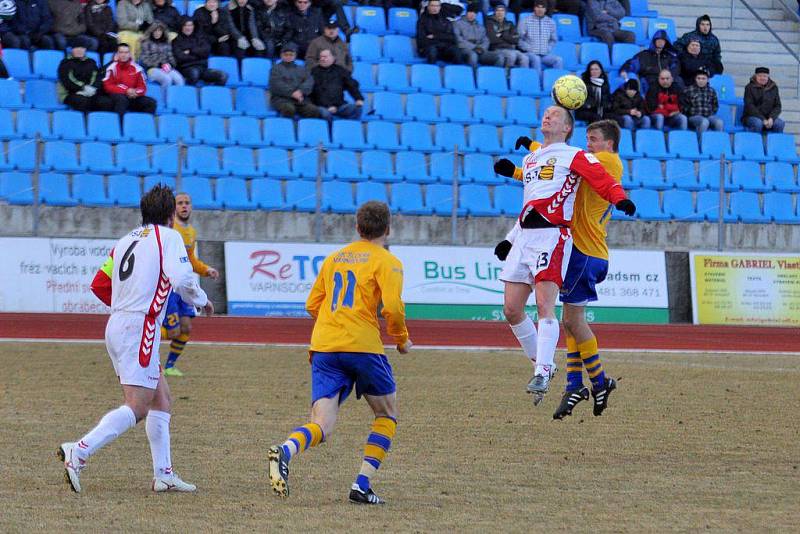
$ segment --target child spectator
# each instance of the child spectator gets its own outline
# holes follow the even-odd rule
[[[169,28],[162,22],[157,20],[147,30],[141,44],[140,63],[145,70],[149,78],[160,85],[164,102],[166,102],[169,85],[183,86],[186,81],[177,69],[177,63],[167,33]]]

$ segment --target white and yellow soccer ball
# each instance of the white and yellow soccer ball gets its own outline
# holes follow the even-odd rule
[[[575,75],[569,74],[560,77],[554,82],[551,93],[554,103],[571,110],[575,110],[581,107],[587,99],[587,89],[585,84],[581,78]]]

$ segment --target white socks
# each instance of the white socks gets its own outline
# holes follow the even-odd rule
[[[554,361],[556,347],[560,333],[558,320],[553,318],[539,319],[538,326],[537,361],[535,374],[548,375],[552,372]]]
[[[145,427],[150,446],[153,463],[154,477],[172,476],[172,471],[170,436],[169,427],[171,416],[169,413],[155,410],[149,410],[146,420]]]
[[[513,332],[522,347],[525,354],[531,361],[535,365],[537,358],[537,330],[531,318],[526,315],[524,320],[520,323],[516,325],[511,325],[512,332]]]
[[[95,453],[101,448],[115,439],[131,428],[135,427],[136,421],[134,413],[127,405],[123,405],[118,408],[107,413],[94,428],[79,441],[76,450],[78,456],[81,460],[85,460]]]

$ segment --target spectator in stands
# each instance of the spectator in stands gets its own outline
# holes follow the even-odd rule
[[[326,21],[334,20],[334,16],[338,25],[348,38],[353,33],[358,32],[357,28],[351,28],[343,8],[343,2],[340,0],[313,0],[313,6],[319,9],[322,15],[323,20]]]
[[[782,110],[782,106],[778,88],[774,81],[769,77],[770,71],[765,67],[757,67],[754,74],[745,88],[744,95],[744,102],[743,123],[748,131],[759,132],[782,133],[785,125],[783,120],[778,117]]]
[[[270,73],[269,85],[271,98],[270,103],[282,116],[292,118],[296,115],[308,118],[317,118],[321,116],[319,109],[309,98],[314,86],[314,80],[308,71],[295,63],[298,47],[294,42],[287,42],[281,50],[281,61],[274,65]]]
[[[119,0],[117,7],[117,21],[119,29],[118,36],[119,43],[126,43],[129,47],[132,58],[134,59],[138,57],[140,46],[140,42],[146,29],[153,23],[154,19],[151,4],[146,0]]]
[[[335,21],[330,21],[325,24],[323,35],[316,38],[309,44],[306,54],[305,59],[306,68],[310,70],[317,66],[320,52],[325,49],[331,50],[335,59],[336,64],[344,68],[349,72],[353,72],[353,64],[347,43],[342,40],[339,36],[339,27]]]
[[[588,30],[588,34],[598,38],[605,43],[611,48],[614,42],[635,43],[635,34],[631,32],[620,29],[620,21],[626,14],[625,9],[618,0],[588,0],[585,13]]]
[[[114,61],[107,66],[103,83],[103,89],[110,98],[113,104],[113,111],[121,115],[128,111],[134,111],[155,114],[157,104],[155,100],[146,96],[146,87],[143,69],[133,61],[130,47],[125,43],[119,43]]]
[[[503,61],[506,67],[512,67],[516,66],[525,67],[529,67],[530,62],[527,55],[517,49],[519,42],[519,35],[515,26],[510,21],[506,20],[506,7],[501,3],[496,3],[493,15],[486,20],[487,33],[490,44],[490,51],[497,53]]]
[[[466,59],[461,51],[457,46],[452,24],[441,11],[441,0],[430,0],[425,11],[419,17],[417,25],[417,45],[418,53],[429,63],[435,63],[440,60],[452,63],[463,63]]]
[[[467,61],[474,69],[479,63],[487,65],[503,66],[503,59],[495,52],[489,51],[489,41],[485,27],[477,22],[477,14],[479,7],[476,3],[468,4],[466,15],[462,17],[453,24],[453,27],[457,45],[467,59]]]
[[[101,77],[96,63],[93,59],[86,57],[86,43],[80,38],[73,41],[73,46],[70,56],[62,60],[58,67],[58,77],[57,90],[59,101],[75,110],[86,113],[92,111],[109,111],[113,109],[113,105],[109,97],[100,90],[102,83]]]
[[[199,80],[216,85],[223,85],[227,82],[228,76],[224,71],[208,68],[208,61],[211,51],[211,45],[207,38],[195,31],[195,25],[193,19],[185,17],[182,21],[180,34],[172,41],[173,53],[179,71],[189,85],[195,85]]]
[[[16,4],[14,0],[8,0],[0,2],[0,53],[2,50],[2,44],[7,35],[11,36],[11,42],[15,41],[16,37],[11,34],[12,27],[11,22],[16,13]],[[4,68],[3,72],[7,73],[3,77],[7,78],[8,76],[7,70]],[[11,47],[11,46],[7,41],[6,46]],[[1,58],[0,63],[2,63]]]
[[[255,8],[247,2],[249,0],[231,0],[228,5],[228,8],[231,21],[231,32],[233,41],[236,43],[235,55],[240,58],[246,55],[260,57],[265,54],[265,47],[264,43],[259,36],[257,25]]]
[[[559,56],[551,53],[557,41],[557,32],[555,23],[552,18],[546,15],[546,0],[534,0],[533,15],[518,23],[519,37],[519,48],[527,55],[531,67],[542,73],[542,65],[551,68],[563,68],[563,59]]]
[[[53,38],[57,49],[64,49],[68,46],[74,46],[73,44],[76,40],[80,40],[89,50],[96,51],[98,47],[98,42],[95,38],[86,35],[87,31],[84,14],[84,7],[80,0],[48,0],[48,4],[53,16]]]
[[[709,72],[702,67],[696,74],[694,83],[685,89],[682,96],[681,107],[682,112],[687,116],[689,125],[700,134],[709,129],[716,131],[722,131],[724,125],[722,119],[716,116],[719,107],[716,91],[708,85],[709,79]]]
[[[211,51],[214,55],[229,56],[233,55],[234,50],[237,45],[232,38],[232,33],[231,28],[232,24],[228,9],[219,9],[219,0],[206,0],[205,4],[197,9],[192,16],[197,30],[197,34],[204,37],[208,42],[211,47]]]
[[[311,75],[313,79],[313,87],[310,97],[311,102],[318,107],[321,117],[329,121],[336,117],[347,119],[360,119],[362,112],[364,98],[359,89],[359,84],[345,68],[335,64],[335,57],[331,49],[324,49],[319,52],[318,59],[318,65],[311,70]],[[346,103],[344,96],[344,91],[348,92],[356,102],[354,104]]]
[[[287,20],[288,14],[285,8],[275,0],[261,0],[257,5],[257,21],[260,37],[265,45],[265,56],[271,58],[275,58],[282,45],[286,41],[287,35],[291,31],[287,26]]]
[[[702,58],[711,64],[710,75],[722,74],[724,68],[721,59],[721,47],[718,39],[712,32],[712,25],[710,17],[706,14],[697,18],[696,23],[696,29],[681,36],[674,44],[676,49],[679,53],[685,50],[688,44],[691,39],[698,39],[701,45],[701,50],[700,54]]]
[[[612,104],[608,77],[602,65],[599,61],[594,60],[589,63],[581,76],[587,89],[587,98],[582,107],[575,111],[575,118],[589,123],[604,119],[611,112]]]
[[[294,43],[297,48],[297,55],[304,57],[310,42],[317,37],[323,34],[324,22],[321,10],[310,5],[310,0],[294,0],[294,8],[290,10],[287,21],[287,26],[290,31],[286,38]]]
[[[153,0],[152,8],[154,20],[163,22],[167,29],[169,40],[172,40],[180,30],[181,13],[172,5],[172,0]]]
[[[186,81],[177,69],[177,63],[173,53],[173,48],[168,39],[168,28],[162,21],[156,20],[146,32],[141,44],[141,53],[139,62],[144,69],[149,79],[157,83],[161,86],[163,101],[166,101],[168,86],[173,85],[183,86]]]
[[[673,79],[671,71],[665,69],[661,71],[657,84],[653,84],[648,90],[645,98],[646,108],[650,114],[651,122],[654,129],[663,130],[665,125],[674,130],[687,130],[687,117],[681,113],[680,104],[682,92]]]
[[[670,70],[674,79],[682,87],[684,82],[680,76],[680,65],[677,54],[670,42],[666,31],[658,30],[653,36],[650,47],[639,52],[623,64],[620,70],[620,76],[627,80],[629,71],[637,74],[644,92],[648,90],[651,85],[657,84],[660,72],[665,69]]]
[[[98,40],[98,52],[102,54],[116,50],[117,42],[117,35],[118,27],[115,21],[112,10],[107,0],[89,0],[84,9],[84,15],[88,34]]]
[[[16,6],[16,14],[9,20],[10,30],[0,36],[6,48],[37,49],[57,49],[52,27],[53,19],[51,11],[46,0],[15,0]]]
[[[713,65],[711,61],[700,54],[701,50],[701,44],[699,38],[691,37],[684,50],[679,54],[680,68],[681,76],[686,87],[694,83],[694,76],[699,69],[703,68],[708,72],[709,76],[713,76]]]
[[[646,129],[650,128],[651,122],[650,118],[646,113],[644,100],[639,91],[640,87],[637,79],[630,78],[612,94],[612,105],[611,112],[621,127],[632,130],[637,129]]]

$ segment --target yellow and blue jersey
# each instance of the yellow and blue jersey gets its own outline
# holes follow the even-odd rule
[[[189,259],[195,273],[199,274],[201,276],[207,276],[209,266],[203,262],[197,257],[196,250],[196,230],[191,224],[182,224],[176,220],[176,221],[173,227],[181,236],[185,245]]]

